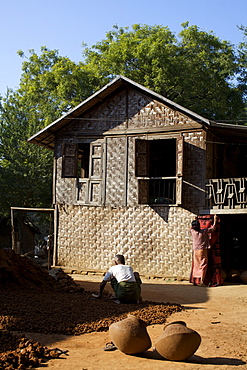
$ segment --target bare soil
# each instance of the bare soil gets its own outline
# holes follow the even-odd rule
[[[46,275],[41,280],[39,272],[38,295],[37,287],[33,286],[31,276],[26,280],[22,269],[15,271],[14,265],[10,266],[10,261],[6,260],[0,267],[0,284],[2,274],[5,282],[10,279],[12,286],[0,286],[0,329],[10,330],[14,334],[24,334],[30,341],[37,342],[50,349],[59,348],[61,355],[57,358],[51,359],[41,366],[49,369],[72,370],[131,369],[176,369],[181,370],[206,369],[247,369],[247,284],[226,284],[222,286],[211,288],[193,286],[187,282],[179,282],[167,279],[143,279],[142,294],[145,304],[132,307],[128,305],[116,305],[106,293],[104,300],[91,300],[91,292],[97,292],[102,276],[86,275],[70,275],[67,284],[74,289],[71,279],[79,286],[84,288],[84,293],[79,289],[70,293],[66,290],[66,283],[63,290],[50,291],[50,282],[43,285]],[[148,322],[148,331],[151,338],[153,347],[163,328],[165,323],[180,320],[186,321],[187,326],[197,331],[202,336],[202,342],[196,353],[188,360],[184,362],[174,362],[161,359],[151,348],[140,356],[128,356],[118,350],[107,352],[102,349],[109,340],[107,325],[133,311],[139,316],[143,314]],[[86,322],[84,311],[97,319]],[[18,287],[14,284],[13,269],[15,273],[15,278],[19,283]],[[100,312],[105,312],[107,308],[108,318],[105,313],[99,320]],[[37,271],[32,266],[33,281]],[[111,293],[111,288],[107,285],[107,292]],[[96,331],[101,328],[106,331]],[[180,305],[184,307],[182,311]]]
[[[156,369],[183,370],[201,369],[205,370],[226,369],[247,369],[247,285],[229,284],[212,288],[198,287],[185,282],[166,281],[158,279],[143,279],[142,291],[144,300],[151,300],[159,302],[175,302],[180,304],[184,307],[183,311],[174,313],[168,318],[167,322],[182,320],[186,322],[187,326],[197,331],[202,337],[201,345],[195,354],[188,360],[184,362],[174,362],[161,359],[150,349],[140,356],[128,356],[119,351],[106,352],[101,350],[109,340],[108,332],[98,333],[92,333],[70,337],[54,337],[53,345],[69,350],[69,357],[49,361],[48,368],[55,369],[92,370],[121,368],[126,370],[140,368],[144,370]],[[73,278],[82,284],[85,289],[93,291],[97,290],[102,277],[84,276],[77,275]],[[152,341],[152,345],[155,346],[155,342],[162,332],[164,325],[157,324],[148,326],[148,331]],[[53,338],[44,336],[42,340],[46,343]]]

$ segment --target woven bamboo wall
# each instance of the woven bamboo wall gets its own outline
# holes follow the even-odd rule
[[[205,132],[201,131],[194,131],[184,134],[184,144],[183,185],[183,206],[189,210],[193,213],[198,214],[200,208],[204,206],[205,198],[205,187],[206,165],[206,155]]]
[[[147,206],[129,207],[95,207],[60,205],[59,210],[59,227],[58,242],[59,246],[57,260],[57,265],[69,266],[86,271],[100,271],[105,272],[112,264],[115,253],[123,253],[126,258],[126,263],[130,264],[143,275],[152,276],[174,277],[188,279],[191,267],[191,239],[189,229],[192,216],[189,211],[176,207],[152,207]]]
[[[170,126],[190,124],[193,122],[190,118],[173,109],[172,109],[164,104],[154,100],[151,100],[137,92],[131,89],[128,96],[128,107],[129,117],[133,117],[129,121],[128,127],[139,128],[144,127],[149,128],[154,127],[158,128],[166,126]]]
[[[107,152],[106,177],[106,197],[105,204],[108,206],[126,206],[126,162],[127,154],[126,139],[123,135],[123,137],[113,137],[107,138],[107,144],[106,148]]]
[[[189,229],[191,221],[201,206],[204,198],[205,166],[205,139],[203,131],[195,128],[195,122],[186,116],[157,101],[153,101],[148,97],[136,91],[121,92],[116,95],[85,115],[82,120],[77,120],[60,131],[56,144],[56,202],[59,206],[59,223],[57,245],[57,264],[72,267],[83,270],[97,270],[106,271],[112,263],[112,259],[116,253],[122,253],[126,256],[127,262],[144,275],[183,278],[188,279],[191,267],[191,241]],[[153,207],[138,204],[138,184],[135,175],[135,139],[178,137],[182,133],[184,140],[183,202],[182,207]],[[90,137],[89,132],[96,133],[104,142],[105,153],[103,166],[104,170],[102,181],[102,192],[105,202],[99,206],[85,206],[76,204],[76,178],[61,178],[62,166],[62,142],[78,143]],[[164,126],[169,127],[174,131],[156,132],[144,132],[144,128],[159,129]],[[126,135],[119,132],[131,128],[140,131],[139,135]],[[179,163],[182,159],[182,148],[179,146]],[[107,130],[111,130],[111,135],[102,135]],[[180,127],[180,131],[173,128],[177,125]]]
[[[104,132],[109,130],[117,132],[129,128],[137,129],[138,128],[161,128],[165,126],[190,125],[194,122],[191,118],[175,110],[160,102],[153,100],[146,96],[134,90],[128,90],[128,93],[123,91],[108,99],[108,100],[84,115],[81,120],[72,121],[69,125],[64,127],[59,133],[59,137],[74,137],[78,133],[82,134],[86,131],[87,135],[91,130],[92,133],[99,132]]]

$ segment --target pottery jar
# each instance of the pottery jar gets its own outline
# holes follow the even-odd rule
[[[240,276],[241,281],[246,284],[247,284],[247,271],[243,271]]]
[[[169,360],[176,361],[182,361],[187,359],[195,353],[199,346],[201,342],[201,338],[199,334],[195,331],[187,327],[185,322],[181,321],[176,321],[168,324],[164,327],[163,332],[160,337],[159,337],[155,346],[156,351],[163,357]]]
[[[147,350],[151,347],[151,340],[148,333],[146,328],[147,324],[141,319],[136,316],[129,314],[127,318],[120,321],[114,323],[110,325],[109,330],[110,339],[116,346],[119,350],[126,354],[137,354]]]

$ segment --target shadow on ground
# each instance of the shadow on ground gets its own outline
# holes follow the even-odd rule
[[[191,304],[195,304],[207,302],[208,298],[208,289],[218,289],[216,288],[209,288],[194,286],[188,283],[186,284],[182,282],[181,284],[177,283],[173,284],[167,283],[158,284],[160,283],[149,283],[143,282],[142,287],[142,296],[143,300],[150,300],[158,302],[166,302],[177,303],[186,306]],[[90,281],[82,280],[75,280],[77,284],[79,284],[87,290],[98,292],[99,290],[99,282]],[[109,284],[107,286],[107,291],[112,293],[112,291]]]
[[[226,357],[203,357],[196,355],[194,355],[185,361],[181,361],[180,363],[183,362],[187,363],[200,364],[221,365],[225,365],[238,366],[246,364],[247,363],[239,359]],[[140,357],[149,359],[165,361],[167,363],[169,363],[169,360],[166,360],[155,351],[156,350],[152,351],[148,350],[150,351],[146,351],[136,357]]]

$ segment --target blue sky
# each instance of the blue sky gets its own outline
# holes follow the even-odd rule
[[[89,0],[0,0],[0,43],[1,47],[0,66],[0,95],[4,95],[8,87],[14,89],[18,87],[21,73],[21,67],[23,60],[17,55],[17,51],[21,49],[28,55],[28,49],[34,49],[38,54],[41,46],[46,46],[50,49],[58,49],[61,56],[66,56],[76,62],[82,60],[82,41],[90,46],[104,38],[107,31],[111,30],[113,25],[125,27],[137,23],[151,25],[161,25],[166,26],[176,34],[181,31],[181,23],[188,21],[190,25],[195,25],[206,31],[213,31],[215,35],[236,45],[243,40],[243,33],[236,27],[242,25],[247,26],[247,0]]]

